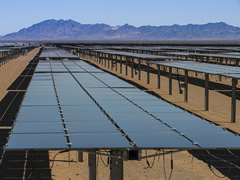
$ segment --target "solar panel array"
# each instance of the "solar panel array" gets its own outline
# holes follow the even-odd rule
[[[40,61],[37,67],[27,91],[6,148],[8,150],[45,149],[114,149],[137,148],[141,149],[164,148],[184,149],[205,148],[240,148],[240,137],[211,123],[196,116],[143,91],[128,83],[110,74],[96,68],[82,61],[57,61]]]
[[[240,68],[238,67],[229,66],[214,64],[204,63],[200,62],[188,61],[176,61],[160,62],[157,62],[153,61],[149,63],[165,66],[183,69],[198,72],[205,73],[209,74],[222,75],[227,77],[238,78],[240,77]]]
[[[44,59],[49,58],[56,59],[54,58],[61,59],[59,58],[63,59],[66,58],[75,59],[79,59],[79,57],[74,55],[73,54],[59,48],[55,47],[44,47],[42,51],[42,52],[39,57],[41,58],[39,59]]]
[[[131,53],[129,52],[114,51],[112,50],[94,50],[97,52],[109,54],[116,55],[127,56],[137,58],[148,60],[148,59],[153,60],[157,60],[172,59],[177,59],[177,58],[165,56],[154,55],[146,54]]]

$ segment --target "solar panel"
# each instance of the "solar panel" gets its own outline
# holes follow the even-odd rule
[[[18,115],[8,143],[7,150],[46,149],[88,149],[140,148],[158,148],[191,149],[202,147],[203,148],[239,148],[240,137],[185,111],[143,91],[128,83],[104,72],[100,73],[90,73],[84,70],[80,73],[74,73],[70,74],[71,70],[72,62],[59,61],[53,62],[48,63],[40,63],[39,68],[48,65],[50,68],[50,73],[39,73],[35,72],[27,91]],[[67,69],[65,73],[58,73],[58,67]],[[85,63],[77,62],[85,67],[90,69],[91,65]],[[52,72],[53,66],[57,68]],[[116,89],[115,85],[121,87]],[[195,145],[194,141],[200,145]],[[132,146],[135,142],[136,146]]]
[[[157,62],[153,61],[149,63],[165,66],[170,67],[183,69],[198,72],[205,73],[209,74],[222,75],[235,78],[238,78],[240,73],[240,68],[238,67],[228,66],[213,64],[188,61],[177,61],[161,62]]]

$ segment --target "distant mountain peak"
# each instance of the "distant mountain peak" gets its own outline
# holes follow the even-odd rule
[[[65,20],[62,19],[58,20],[53,19],[49,19],[33,25],[27,28],[24,28],[17,32],[8,34],[4,36],[0,37],[1,40],[240,40],[240,28],[229,25],[223,22],[212,23],[202,24],[195,24],[181,25],[175,24],[171,26],[152,26],[148,25],[137,27],[127,24],[115,26],[110,26],[106,24],[102,23],[92,24],[82,24],[71,19]]]

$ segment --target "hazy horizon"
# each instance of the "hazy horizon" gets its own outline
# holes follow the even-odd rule
[[[166,1],[152,0],[148,1],[138,0],[127,1],[127,0],[118,1],[104,0],[100,1],[96,0],[83,1],[73,0],[66,1],[62,0],[50,0],[52,1],[43,0],[39,1],[25,0],[20,1],[16,0],[12,0],[10,1],[5,1],[1,2],[1,7],[3,7],[0,12],[1,24],[0,35],[4,35],[10,33],[19,31],[21,29],[43,21],[49,19],[70,19],[85,24],[91,24],[102,23],[114,26],[128,24],[138,27],[145,25],[158,26],[179,24],[177,25],[198,24],[202,24],[220,22],[224,22],[230,25],[240,27],[240,23],[239,19],[240,15],[240,0],[210,0],[212,1],[204,0],[195,1],[189,0],[172,0]]]

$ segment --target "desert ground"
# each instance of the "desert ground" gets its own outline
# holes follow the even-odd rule
[[[231,103],[231,98],[219,93],[219,92],[210,90],[210,103],[209,111],[203,111],[204,103],[204,88],[189,84],[189,103],[184,103],[183,94],[179,94],[178,89],[178,82],[173,79],[173,93],[170,97],[168,94],[168,78],[164,77],[161,77],[161,90],[157,89],[157,76],[151,74],[150,84],[147,84],[146,76],[146,72],[142,72],[141,82],[136,75],[132,79],[131,77],[130,68],[128,68],[128,76],[125,76],[125,68],[123,68],[123,72],[121,75],[118,67],[118,72],[115,72],[115,69],[109,70],[102,65],[100,65],[92,61],[90,61],[104,70],[109,71],[119,76],[137,83],[151,91],[153,91],[158,94],[164,99],[176,105],[192,112],[202,117],[219,124],[223,127],[228,127],[236,132],[240,133],[240,111],[237,111],[237,123],[230,123]],[[173,169],[171,179],[193,179],[197,180],[208,179],[220,179],[216,176],[225,177],[222,179],[228,179],[216,169],[213,169],[216,175],[213,174],[206,163],[197,159],[186,151],[184,151],[173,154]],[[139,179],[140,180],[147,179],[151,180],[156,179],[168,179],[170,175],[170,164],[171,156],[169,155],[162,156],[148,159],[148,160],[151,165],[154,160],[153,168],[148,168],[145,158],[141,161],[124,161],[124,179],[129,180]],[[57,156],[52,169],[52,178],[58,180],[83,180],[88,179],[88,168],[87,153],[84,153],[84,162],[77,162],[77,151],[72,151],[70,152],[62,153]],[[37,48],[28,53],[26,56],[20,56],[20,57],[10,61],[4,65],[0,67],[0,100],[8,93],[7,89],[21,73],[28,64],[31,59],[36,55],[40,48]],[[102,156],[97,156],[97,173],[98,179],[109,179],[110,172],[108,167],[106,167],[107,163],[107,158]],[[49,151],[50,161],[50,168],[52,165],[52,160],[54,156],[58,151]],[[153,150],[148,150],[147,152],[143,151],[142,154],[154,154],[157,152]],[[230,83],[229,79],[223,79],[223,83],[229,84]],[[211,81],[218,81],[216,77],[212,77]],[[237,101],[237,110],[240,102]],[[73,162],[61,162],[65,160]]]

